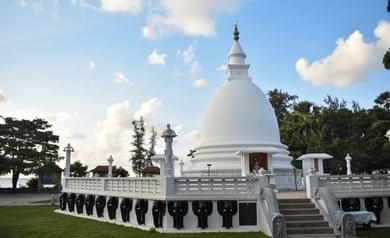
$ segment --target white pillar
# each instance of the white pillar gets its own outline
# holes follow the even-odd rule
[[[71,156],[71,152],[74,152],[73,146],[72,148],[69,142],[66,147],[65,147],[63,151],[66,152],[66,158],[65,156],[66,160],[65,169],[64,173],[65,177],[70,177],[70,172]]]
[[[351,168],[351,162],[352,158],[349,154],[349,152],[346,157],[345,157],[347,169],[347,175],[352,175]]]
[[[164,130],[161,137],[163,137],[165,142],[165,149],[164,153],[165,157],[165,176],[174,176],[174,167],[173,150],[172,146],[173,140],[173,138],[177,136],[175,132],[175,131],[170,128],[170,124],[168,124],[166,130]]]
[[[107,159],[108,163],[108,177],[112,177],[112,167],[114,159],[113,158],[111,154],[110,157]]]
[[[180,174],[179,175],[180,177],[183,176],[183,171],[184,163],[181,159],[179,163],[180,169],[179,170]]]

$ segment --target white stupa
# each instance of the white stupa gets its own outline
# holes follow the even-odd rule
[[[278,170],[292,170],[290,162],[292,158],[288,155],[287,146],[282,144],[280,141],[279,129],[276,117],[273,109],[265,95],[259,87],[254,84],[248,73],[250,65],[245,63],[246,55],[239,42],[239,32],[236,25],[235,28],[233,45],[228,56],[227,74],[228,78],[216,92],[210,101],[206,115],[204,119],[200,145],[195,150],[194,157],[190,168],[184,171],[183,175],[194,176],[204,176],[208,168],[208,163],[211,168],[211,175],[216,176],[230,175],[237,176],[245,176],[250,174],[261,168],[273,173]]]

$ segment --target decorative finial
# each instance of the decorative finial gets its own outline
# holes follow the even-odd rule
[[[235,24],[234,32],[233,36],[234,34],[234,40],[237,41],[239,40],[239,33],[237,24]]]

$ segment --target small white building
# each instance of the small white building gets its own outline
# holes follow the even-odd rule
[[[325,153],[307,153],[309,154],[304,154],[296,159],[302,161],[302,167],[305,173],[310,169],[311,170],[313,168],[317,175],[323,175],[324,173],[323,159],[324,160],[329,159],[334,157],[330,155]]]

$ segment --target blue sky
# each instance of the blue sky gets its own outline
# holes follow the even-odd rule
[[[376,96],[389,88],[389,73],[384,70],[378,56],[390,46],[390,16],[386,11],[387,0],[368,1],[364,0],[281,1],[229,0],[162,0],[72,0],[68,1],[42,0],[0,1],[0,114],[25,118],[44,117],[54,124],[55,131],[61,135],[61,146],[68,142],[72,143],[76,149],[75,157],[91,166],[104,162],[109,154],[113,154],[117,164],[128,167],[130,128],[131,119],[141,115],[145,117],[149,126],[154,124],[159,130],[169,121],[180,134],[176,145],[179,156],[198,143],[203,115],[206,110],[208,100],[225,79],[224,70],[216,70],[225,64],[232,41],[232,30],[234,23],[238,22],[241,34],[240,42],[248,56],[247,61],[251,65],[250,74],[257,85],[265,92],[274,88],[280,88],[303,99],[320,103],[327,94],[348,100],[355,100],[365,107],[370,107]]]

